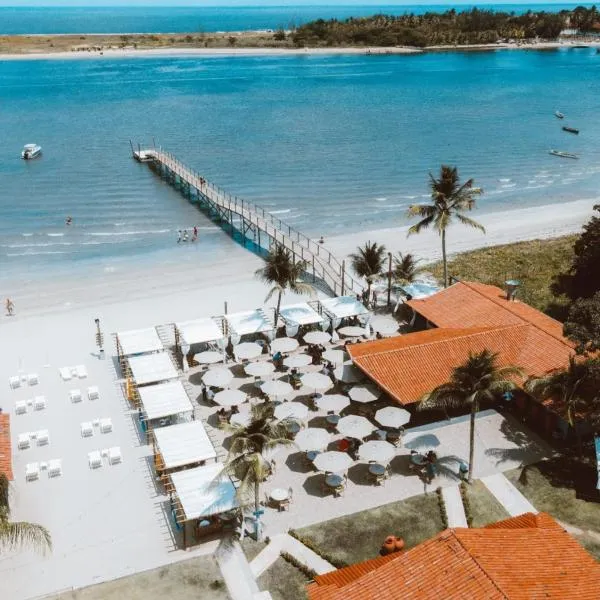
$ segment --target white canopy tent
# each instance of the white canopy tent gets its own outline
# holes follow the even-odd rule
[[[281,317],[287,325],[307,325],[320,323],[326,320],[308,303],[298,303],[282,307],[281,306],[280,313]]]
[[[162,459],[162,468],[168,470],[209,460],[216,460],[216,452],[204,428],[203,424],[199,421],[188,422],[155,429],[154,433],[156,448]]]
[[[176,381],[140,388],[138,391],[145,415],[147,420],[151,420],[163,418],[182,413],[193,412],[193,406],[181,381]]]
[[[367,308],[359,301],[357,301],[355,296],[341,296],[343,297],[328,298],[321,301],[321,304],[323,308],[332,318],[337,319],[370,314]]]
[[[129,356],[159,352],[164,350],[162,343],[155,328],[150,328],[134,330],[116,333],[117,352],[121,356]]]
[[[170,380],[178,378],[178,372],[168,354],[164,352],[136,356],[132,356],[127,359],[132,375],[133,379],[138,386]]]
[[[175,327],[179,334],[180,338],[180,344],[192,345],[201,343],[216,342],[224,338],[223,332],[221,326],[212,318],[204,318],[200,319],[177,323],[175,323]]]
[[[271,320],[263,309],[255,309],[257,310],[239,312],[225,316],[228,327],[232,332],[239,336],[270,331],[274,331],[275,327]]]

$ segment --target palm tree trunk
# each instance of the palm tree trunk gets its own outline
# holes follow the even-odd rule
[[[442,251],[443,269],[444,287],[447,288],[448,286],[448,272],[447,267],[446,244],[446,232],[444,228],[441,233],[442,245]]]
[[[258,480],[255,483],[255,515],[254,513],[255,521],[255,535],[257,542],[261,537],[260,514],[260,484]]]
[[[279,316],[281,303],[283,290],[281,289],[280,288],[278,295],[278,299],[275,314],[275,329],[277,329],[277,325]]]
[[[473,470],[474,452],[475,432],[475,418],[477,411],[477,403],[473,402],[471,410],[470,423],[470,440],[469,459],[468,482],[470,483],[472,482]]]

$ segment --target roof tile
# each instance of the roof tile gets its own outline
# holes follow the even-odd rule
[[[9,480],[13,480],[12,461],[12,454],[10,428],[10,419],[9,414],[4,413],[0,413],[0,472],[5,474]]]

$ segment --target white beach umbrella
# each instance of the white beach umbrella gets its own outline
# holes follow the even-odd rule
[[[286,396],[290,395],[293,391],[292,387],[289,383],[279,380],[269,380],[271,381],[264,382],[261,386],[261,390],[266,394],[277,398]]]
[[[334,451],[328,451],[318,455],[313,462],[314,466],[320,471],[336,473],[345,472],[354,462],[350,456],[344,452]]]
[[[294,442],[299,449],[303,451],[320,451],[327,447],[331,439],[331,434],[324,429],[320,428],[307,428],[300,431],[294,438]]]
[[[300,354],[293,355],[288,357],[283,361],[284,365],[290,368],[299,368],[310,365],[312,362],[312,358],[306,354]]]
[[[371,328],[376,332],[378,332],[383,335],[392,335],[398,331],[399,324],[393,317],[385,315],[379,315],[374,317],[370,324]]]
[[[384,441],[369,441],[360,445],[358,452],[359,460],[387,463],[395,456],[396,450],[394,446],[388,442]]]
[[[235,426],[245,427],[249,425],[251,421],[252,416],[250,411],[246,410],[242,411],[240,408],[240,412],[234,414],[230,417],[229,421],[231,425],[237,425]]]
[[[275,371],[275,366],[271,362],[261,361],[247,364],[244,369],[247,374],[252,376],[259,377],[263,377],[272,373]]]
[[[340,335],[347,337],[356,337],[367,336],[368,334],[366,329],[361,327],[355,326],[347,326],[341,328],[337,330]]]
[[[328,361],[336,365],[341,365],[348,357],[346,353],[342,350],[333,349],[329,349],[323,353],[323,358]]]
[[[224,357],[223,353],[214,351],[205,351],[195,355],[194,360],[201,364],[212,364],[224,361]]]
[[[208,371],[202,376],[202,380],[204,384],[208,386],[219,387],[226,387],[233,379],[233,373],[229,369],[221,367],[222,368],[215,368]]]
[[[250,342],[246,342],[234,346],[233,350],[234,354],[238,360],[246,360],[256,358],[262,354],[262,347],[256,343]]]
[[[360,371],[348,360],[347,364],[342,365],[337,367],[334,371],[334,376],[336,380],[341,381],[345,383],[356,383],[361,381],[365,378]]]
[[[308,416],[308,409],[306,405],[298,402],[286,402],[276,406],[274,413],[275,418],[279,420],[289,419],[295,419],[299,421],[305,421]]]
[[[298,341],[293,338],[287,337],[284,337],[273,340],[270,344],[272,352],[278,352],[286,353],[291,352],[297,349],[299,345]]]
[[[336,426],[339,433],[346,437],[349,437],[357,439],[362,439],[368,436],[374,431],[375,427],[369,420],[364,417],[356,415],[350,415],[341,418]]]
[[[329,333],[321,331],[312,331],[304,335],[303,340],[308,344],[324,344],[328,343],[331,339],[331,335]]]
[[[332,387],[333,383],[329,377],[323,374],[315,372],[304,374],[301,378],[302,384],[316,391],[324,391]]]
[[[247,399],[247,395],[240,390],[234,389],[229,389],[216,393],[213,399],[213,401],[221,406],[232,406],[244,403]]]
[[[327,412],[332,411],[335,413],[339,413],[345,408],[350,405],[350,401],[348,397],[340,394],[332,394],[328,395],[324,395],[315,399],[315,403],[319,410]]]
[[[380,391],[376,386],[369,384],[362,385],[357,385],[351,388],[349,395],[352,400],[356,402],[363,403],[367,403],[372,402],[378,399],[380,395]]]
[[[390,406],[378,410],[375,415],[375,420],[381,425],[385,427],[395,428],[399,428],[408,423],[411,415],[407,410],[396,407]]]

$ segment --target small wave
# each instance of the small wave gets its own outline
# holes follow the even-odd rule
[[[33,233],[22,233],[21,235],[24,237],[30,237],[34,235]]]
[[[72,242],[50,242],[48,243],[34,243],[14,244],[2,245],[2,247],[13,249],[20,248],[35,248],[40,247],[63,246],[69,246],[75,244]]]
[[[42,251],[38,252],[34,252],[12,253],[7,253],[6,256],[9,257],[32,256],[39,255],[49,255],[64,254],[68,253],[65,251]]]
[[[516,187],[517,184],[515,183],[510,183],[508,184],[504,184],[501,186],[500,187],[504,189],[510,189]]]
[[[511,181],[511,178],[499,178],[498,181],[502,183],[507,183]]]
[[[47,233],[47,236],[52,237],[63,237],[64,235],[64,233]]]
[[[529,190],[534,189],[541,189],[547,187],[546,185],[529,185],[531,186],[527,186],[523,189]]]
[[[413,200],[419,197],[418,195],[402,195],[404,196],[399,196],[404,199]],[[428,196],[420,196],[423,197],[430,197]]]
[[[135,235],[161,234],[170,232],[170,229],[163,229],[159,230],[149,230],[135,231],[113,232],[91,232],[84,234],[91,236],[103,236],[108,237],[112,236]]]
[[[374,201],[379,202],[386,202],[387,200],[387,198],[385,197],[378,197],[374,199],[376,200]]]
[[[283,209],[281,210],[269,211],[269,214],[275,215],[276,214],[283,214],[290,213],[291,211],[291,209]]]

